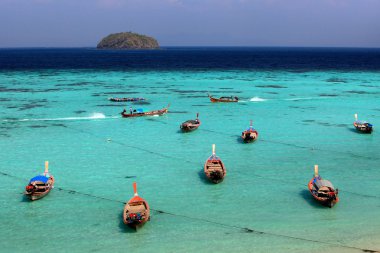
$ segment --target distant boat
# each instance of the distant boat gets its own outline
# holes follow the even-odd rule
[[[339,201],[338,194],[338,189],[335,190],[335,189],[331,182],[327,180],[321,178],[318,173],[318,165],[315,165],[315,173],[314,177],[310,180],[308,184],[308,188],[313,197],[322,204],[327,206],[331,208],[332,207]]]
[[[180,129],[184,132],[189,132],[197,129],[201,124],[200,120],[198,119],[199,113],[197,113],[197,116],[195,120],[188,120],[184,122],[180,125]]]
[[[234,96],[226,97],[215,98],[210,95],[209,93],[208,95],[211,102],[238,102],[239,98],[235,96],[234,98]]]
[[[373,125],[365,121],[360,121],[358,120],[358,116],[359,115],[355,114],[355,122],[353,124],[357,131],[364,133],[372,133],[373,129]]]
[[[243,141],[247,143],[255,141],[258,137],[258,133],[252,126],[252,119],[250,122],[250,126],[247,130],[243,131],[241,137],[243,140]]]
[[[145,224],[149,219],[150,221],[150,208],[146,200],[138,196],[136,183],[134,181],[133,185],[134,191],[134,197],[129,200],[126,204],[124,208],[123,215],[123,221],[124,223],[132,228],[136,229],[140,227]]]
[[[204,172],[207,178],[211,181],[216,184],[222,182],[226,174],[226,169],[223,162],[222,161],[215,153],[215,144],[213,144],[212,147],[212,154],[206,161],[204,165]]]
[[[127,97],[121,98],[114,97],[116,98],[109,98],[110,101],[115,102],[128,102],[143,101],[146,99],[144,98],[131,98]]]
[[[25,194],[30,200],[36,200],[41,198],[45,196],[53,189],[54,185],[54,178],[48,171],[48,161],[46,161],[45,164],[45,170],[43,174],[41,175],[36,176],[31,179],[30,179],[29,183],[26,187]]]
[[[141,109],[133,110],[132,113],[127,113],[127,111],[125,110],[121,113],[122,117],[128,118],[129,117],[136,117],[147,116],[162,115],[167,113],[168,112],[169,104],[168,106],[162,109],[158,110],[151,111],[145,112]]]

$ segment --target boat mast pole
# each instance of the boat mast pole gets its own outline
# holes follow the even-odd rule
[[[47,173],[48,175],[49,162],[47,161],[45,161],[45,169],[44,173],[45,177]]]
[[[358,117],[357,113],[354,114],[355,120],[356,121],[358,121]]]
[[[212,144],[212,155],[215,156],[215,144]]]
[[[318,171],[318,165],[315,165],[314,167],[315,177],[318,177],[319,176]]]
[[[134,194],[134,196],[138,196],[137,190],[137,186],[136,182],[133,182]]]

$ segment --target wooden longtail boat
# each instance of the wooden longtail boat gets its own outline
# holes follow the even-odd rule
[[[315,165],[315,173],[314,177],[310,180],[308,184],[308,188],[313,197],[322,204],[331,208],[332,207],[339,201],[338,193],[338,189],[335,190],[335,189],[331,182],[327,180],[321,178],[318,173],[318,165]]]
[[[124,117],[126,118],[133,117],[150,116],[158,115],[162,115],[167,113],[169,108],[170,104],[168,106],[162,109],[158,110],[151,111],[145,112],[137,110],[135,110],[129,113],[128,114],[124,108],[124,110],[121,114],[123,118]]]
[[[36,176],[31,179],[30,179],[29,183],[26,187],[25,194],[30,200],[36,200],[41,198],[45,196],[53,189],[54,185],[54,178],[48,171],[48,161],[46,161],[45,164],[45,170],[43,174],[41,175]]]
[[[373,125],[365,121],[360,121],[358,120],[358,116],[359,115],[355,114],[355,122],[353,124],[357,131],[364,133],[372,133],[373,129]]]
[[[180,129],[184,132],[189,132],[197,129],[201,124],[200,120],[198,119],[199,113],[197,113],[197,116],[195,120],[189,120],[184,122],[180,125]]]
[[[258,137],[258,133],[252,126],[252,119],[250,122],[250,126],[247,130],[243,131],[241,137],[245,143],[249,143],[255,141]]]
[[[216,98],[212,97],[209,93],[208,95],[211,102],[238,102],[239,98],[238,100],[238,97],[234,96],[236,97],[231,96],[229,97],[224,97]]]
[[[115,102],[128,102],[143,101],[146,99],[144,98],[131,98],[127,97],[121,98],[114,97],[116,98],[109,98],[110,101]]]
[[[134,197],[129,200],[126,204],[124,208],[123,215],[123,221],[124,223],[132,228],[136,229],[140,227],[144,224],[149,220],[150,220],[150,208],[146,200],[138,196],[136,182],[133,183],[134,193]]]
[[[223,162],[222,161],[215,153],[215,144],[213,144],[212,147],[212,154],[206,161],[204,165],[204,172],[207,178],[211,181],[216,184],[222,182],[226,174],[226,169]]]

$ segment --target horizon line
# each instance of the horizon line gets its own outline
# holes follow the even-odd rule
[[[247,46],[249,45],[243,46],[232,46],[228,45],[222,46],[209,45],[205,46],[200,45],[194,46],[196,45],[190,46],[183,46],[163,45],[156,49],[111,49],[113,48],[107,49],[99,49],[95,46],[19,46],[1,47],[0,45],[0,50],[7,49],[87,49],[110,50],[156,50],[168,48],[287,48],[300,49],[304,48],[304,49],[308,48],[323,49],[380,49],[380,47],[353,46]]]

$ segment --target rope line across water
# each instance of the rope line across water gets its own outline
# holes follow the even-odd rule
[[[365,252],[375,253],[380,251],[370,249],[366,249],[358,247],[330,242],[299,237],[287,235],[280,234],[271,232],[257,230],[252,228],[233,225],[219,222],[197,217],[193,217],[181,214],[178,214],[166,211],[151,208],[151,210],[159,214],[164,214],[173,216],[177,217],[181,217],[186,219],[195,220],[229,228],[236,229],[246,233],[251,233],[260,235],[264,235],[278,237],[315,243],[329,245],[341,248],[353,249],[358,250]],[[122,204],[126,204],[126,202],[109,198],[98,196],[93,194],[85,193],[70,189],[66,189],[62,187],[55,187],[55,189],[72,194],[74,193],[88,197],[109,201],[118,203]],[[0,170],[0,175],[6,176],[24,181],[26,179],[1,171]]]

